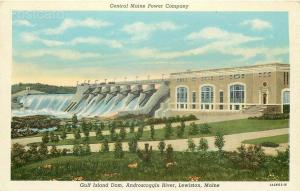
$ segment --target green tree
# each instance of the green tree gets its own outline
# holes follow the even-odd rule
[[[74,130],[74,137],[77,141],[78,140],[81,138],[80,131],[78,130]]]
[[[121,140],[124,140],[126,137],[126,130],[124,126],[122,126],[120,130],[120,133],[119,133]]]
[[[163,140],[159,142],[158,147],[159,150],[162,155],[164,153],[164,149],[165,149],[166,144]]]
[[[50,132],[49,136],[50,140],[50,142],[55,142],[55,136],[53,132]]]
[[[189,138],[188,141],[188,150],[194,152],[195,150],[196,145],[195,144],[193,140],[194,139]]]
[[[48,132],[44,132],[46,133],[43,133],[42,140],[43,143],[47,144],[49,141],[49,137]]]
[[[65,130],[63,131],[62,132],[60,136],[61,139],[64,140],[66,139],[67,135]]]
[[[136,137],[135,136],[131,138],[128,143],[129,151],[130,152],[135,153],[137,150],[138,142]]]
[[[45,143],[41,143],[39,146],[38,151],[39,154],[41,159],[46,159],[48,154],[48,148],[46,144]]]
[[[83,146],[84,155],[88,155],[91,154],[91,149],[89,144],[85,143]]]
[[[131,121],[130,128],[130,133],[134,133],[134,129],[135,125],[134,120],[132,123]]]
[[[164,128],[165,134],[166,135],[164,135],[166,139],[169,139],[172,134],[172,128],[171,123],[166,123]]]
[[[174,157],[173,154],[174,156],[173,148],[171,144],[168,144],[166,151],[165,161],[168,163],[169,163],[174,161]]]
[[[17,143],[13,144],[13,145],[11,149],[11,155],[12,167],[19,167],[25,164],[29,161],[30,157],[30,156],[26,151],[23,145]]]
[[[154,138],[155,132],[154,125],[151,125],[150,128],[150,134],[152,141]]]
[[[208,142],[205,138],[201,138],[199,142],[198,150],[201,151],[206,152],[208,149]]]
[[[35,161],[40,159],[38,152],[38,145],[36,144],[32,144],[28,147],[30,148],[27,150],[28,155],[29,153],[30,161]]]
[[[101,146],[101,152],[109,152],[109,147],[108,140],[105,138],[103,141],[102,145]]]
[[[182,138],[184,134],[185,128],[185,124],[182,120],[180,126],[177,127],[177,136],[180,138]]]
[[[60,155],[60,149],[59,151],[55,145],[54,145],[52,146],[51,147],[50,152],[51,156],[56,157]]]
[[[123,147],[122,149],[122,144],[118,139],[115,143],[115,147],[114,154],[115,158],[123,158],[124,154]]]
[[[143,136],[143,131],[144,127],[143,126],[139,126],[136,136],[138,140]]]
[[[100,127],[96,129],[96,136],[97,140],[103,140],[104,138],[104,136],[103,136],[101,128]]]
[[[189,130],[189,135],[196,135],[200,132],[199,131],[198,125],[193,122],[194,123],[191,123]]]
[[[72,117],[72,124],[74,128],[75,128],[78,122],[77,116],[75,113]]]
[[[215,142],[214,142],[216,147],[218,148],[219,152],[221,152],[225,144],[225,142],[223,134],[219,131],[217,131],[216,134],[215,138]]]

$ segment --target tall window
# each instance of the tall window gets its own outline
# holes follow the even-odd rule
[[[196,103],[195,105],[196,101],[196,93],[194,90],[192,93],[192,101],[193,105],[192,103],[192,109],[196,109]]]
[[[283,112],[285,113],[289,113],[290,107],[290,91],[288,90],[284,91],[283,92],[283,96],[282,94],[283,98],[282,97],[283,104]]]
[[[244,106],[242,105],[245,101],[245,90],[243,85],[235,84],[230,86],[230,109],[233,110],[239,110]]]
[[[219,109],[222,110],[224,109],[224,107],[222,103],[224,103],[224,93],[225,92],[221,91],[219,93],[219,100],[220,98],[219,103],[220,101]]]
[[[187,105],[188,91],[186,87],[178,87],[177,90],[177,108],[183,109],[187,109]]]
[[[201,109],[213,109],[213,103],[212,105],[214,97],[213,88],[212,86],[204,86],[202,87],[201,88]]]

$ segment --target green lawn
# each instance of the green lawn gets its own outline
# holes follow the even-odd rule
[[[184,136],[181,138],[198,137],[214,136],[218,130],[222,131],[225,135],[232,134],[247,132],[251,132],[269,130],[273,129],[288,128],[289,120],[265,120],[245,119],[236,120],[221,122],[209,123],[211,133],[205,134],[189,135],[188,132],[189,127],[186,125]],[[165,139],[165,133],[164,129],[156,129],[153,141],[154,140],[160,140]],[[48,143],[48,145],[67,145],[74,144],[74,139],[67,139],[65,140],[61,140],[57,143]],[[139,141],[147,141],[151,140],[150,137],[150,131],[144,131],[143,135]],[[88,143],[91,144],[96,143],[100,143],[101,141],[96,139],[96,137],[89,137]],[[169,139],[179,139],[176,134],[176,129],[173,125],[173,132]],[[135,135],[132,133],[128,133],[124,141],[128,141],[128,140]],[[76,142],[80,143],[85,142],[83,137]],[[106,136],[108,140],[110,140],[110,136]]]
[[[279,144],[284,143],[288,143],[289,141],[289,136],[288,134],[284,134],[284,135],[273,136],[260,138],[248,140],[243,141],[243,143],[248,144],[253,144],[258,145],[264,142],[271,142]]]
[[[197,152],[174,152],[173,158],[176,164],[172,166],[166,166],[165,156],[157,152],[153,152],[150,158],[150,162],[143,162],[137,156],[137,154],[125,152],[124,158],[120,159],[116,159],[113,152],[107,153],[95,153],[85,156],[74,156],[70,155],[53,158],[31,163],[18,168],[11,167],[11,180],[60,180],[69,181],[74,179],[74,177],[82,177],[83,180],[96,181],[110,181],[114,180],[125,181],[188,181],[190,176],[195,176],[199,177],[199,181],[275,181],[284,181],[288,180],[288,166],[282,164],[274,157],[266,156],[266,161],[262,168],[254,169],[256,170],[242,168],[232,161],[230,157],[233,153],[227,153],[220,159],[217,152],[207,152],[205,155]],[[137,168],[128,168],[129,163],[137,163]]]

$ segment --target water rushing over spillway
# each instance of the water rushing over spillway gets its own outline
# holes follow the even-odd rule
[[[107,117],[117,115],[136,114],[134,115],[145,114],[152,114],[158,108],[160,104],[169,94],[169,89],[167,85],[161,84],[157,90],[154,85],[148,85],[143,89],[142,85],[136,85],[131,88],[127,85],[121,87],[117,85],[113,86],[92,87],[91,85],[78,86],[76,94],[50,94],[28,95],[24,95],[17,98],[18,109],[13,106],[12,115],[15,116],[42,115],[52,115],[58,117],[71,117],[75,114],[79,117],[96,117],[94,116]]]
[[[69,104],[72,99],[73,95],[74,94],[49,94],[47,95],[32,95],[22,96],[19,101],[19,103],[21,103],[23,107],[19,109],[13,109],[12,111],[12,115],[15,116],[20,116],[39,115],[53,115],[59,117],[68,117],[69,115],[68,113],[64,112],[64,110]]]

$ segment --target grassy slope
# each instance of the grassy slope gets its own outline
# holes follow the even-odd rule
[[[222,122],[210,123],[211,129],[210,128],[211,133],[209,134],[188,135],[188,127],[185,128],[185,135],[181,138],[210,136],[214,136],[217,131],[220,130],[226,135],[246,132],[250,132],[267,130],[283,128],[288,128],[288,120],[263,120],[245,119],[240,120],[235,120]],[[154,140],[159,140],[164,139],[164,133],[165,135],[164,129],[156,129],[155,132]],[[63,145],[74,144],[74,139],[68,139],[66,140],[62,140],[57,143],[49,143],[49,145]],[[146,141],[150,140],[150,131],[144,131],[141,141]],[[97,137],[89,137],[89,144],[96,143],[101,142],[95,138]],[[170,139],[178,139],[176,132],[176,128],[173,128],[173,133]],[[135,135],[131,133],[128,133],[125,140],[127,140]],[[83,138],[81,138],[80,142],[83,142]],[[109,136],[106,137],[110,140]]]
[[[151,162],[152,163],[144,164],[138,159],[136,154],[128,153],[126,152],[123,159],[115,159],[112,151],[108,153],[93,153],[87,156],[63,156],[33,163],[16,169],[12,168],[12,180],[71,180],[75,177],[82,176],[86,180],[96,181],[103,180],[151,180],[164,181],[162,180],[187,181],[189,176],[199,176],[201,181],[223,181],[227,180],[231,181],[244,180],[269,180],[271,171],[277,178],[277,180],[288,180],[288,168],[279,166],[275,164],[266,166],[257,170],[245,170],[241,169],[225,157],[222,160],[222,164],[218,164],[218,154],[213,152],[209,155],[204,156],[199,153],[185,152],[174,152],[174,160],[178,163],[175,166],[166,168],[164,160],[164,156],[162,156],[157,152],[153,152]],[[138,168],[134,169],[129,169],[127,165],[133,162],[138,162]],[[46,164],[52,164],[51,169],[46,169],[42,167]],[[113,174],[110,176],[106,174]]]
[[[247,140],[243,141],[243,143],[250,144],[256,144],[256,145],[260,144],[264,142],[271,142],[279,144],[284,143],[288,143],[289,139],[289,135],[287,134],[283,135],[282,135],[267,137],[262,138]]]

